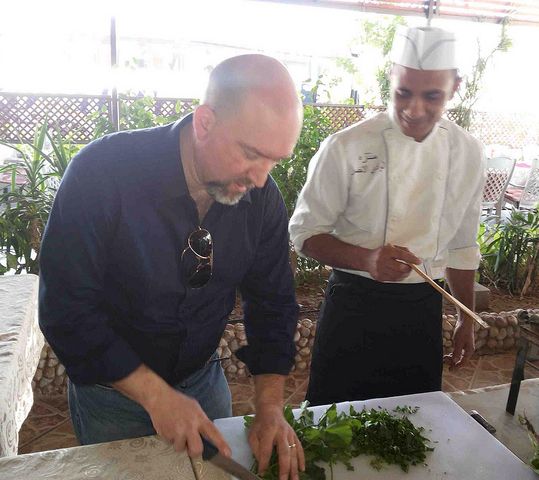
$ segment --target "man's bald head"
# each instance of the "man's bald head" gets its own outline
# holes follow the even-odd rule
[[[201,104],[195,110],[192,124],[193,154],[198,176],[205,185],[207,192],[219,202],[229,205],[237,203],[250,188],[263,188],[272,169],[281,159],[291,155],[301,130],[303,109],[293,82],[287,70],[278,60],[262,55],[243,55],[228,59],[216,66],[210,76],[209,84]]]
[[[248,98],[255,97],[267,107],[278,113],[295,108],[300,109],[301,105],[293,81],[284,65],[274,58],[258,54],[248,54],[230,58],[217,65],[210,74],[209,82],[201,103],[207,105],[213,109],[217,116],[227,116],[239,113]]]

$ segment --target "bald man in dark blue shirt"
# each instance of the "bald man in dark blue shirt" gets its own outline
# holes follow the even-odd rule
[[[301,129],[302,109],[289,74],[278,61],[261,55],[245,55],[227,60],[214,68],[204,99],[194,113],[169,126],[111,134],[88,145],[72,160],[59,189],[44,236],[41,252],[40,323],[43,332],[68,372],[70,409],[75,429],[81,443],[92,443],[158,433],[194,457],[202,452],[201,435],[212,441],[227,456],[231,450],[210,420],[231,414],[229,390],[215,352],[233,306],[237,287],[242,295],[248,346],[237,352],[255,377],[256,397],[256,419],[248,438],[262,473],[275,446],[281,458],[281,478],[298,478],[298,470],[304,470],[303,450],[295,434],[282,416],[284,380],[293,364],[295,350],[293,340],[298,313],[288,255],[287,213],[281,195],[268,173],[280,159],[291,154]]]

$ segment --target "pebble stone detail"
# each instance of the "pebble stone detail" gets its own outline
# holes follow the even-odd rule
[[[475,322],[476,346],[476,352],[481,355],[496,353],[512,349],[520,335],[519,322],[534,315],[539,315],[539,309],[519,310],[495,313],[482,312],[478,315],[489,325],[489,329],[483,329]],[[46,343],[42,351],[39,363],[32,385],[34,392],[44,395],[59,394],[65,393],[67,388],[67,379],[64,366],[59,361],[50,346]],[[226,327],[217,350],[219,356],[223,358],[222,365],[228,380],[249,376],[246,365],[233,355],[240,347],[247,344],[245,329],[243,323],[229,323]],[[316,322],[305,318],[298,321],[294,339],[296,347],[295,364],[292,371],[306,371],[310,368],[311,350],[314,342]],[[444,353],[448,353],[452,350],[453,344],[452,338],[456,322],[456,315],[443,315],[442,325]]]

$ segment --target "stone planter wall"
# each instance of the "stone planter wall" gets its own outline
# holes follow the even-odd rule
[[[32,387],[34,392],[46,395],[65,393],[67,388],[67,377],[65,371],[65,367],[61,364],[53,351],[46,341],[42,350],[40,359],[36,373],[32,382]]]
[[[488,329],[481,328],[479,324],[474,324],[476,348],[476,352],[481,355],[495,353],[511,349],[516,345],[516,341],[520,335],[520,329],[517,317],[520,311],[514,311],[510,312],[491,313],[483,312],[478,315],[489,325]],[[451,315],[443,315],[443,339],[444,353],[452,352],[453,344],[452,338],[457,316]]]
[[[528,316],[539,315],[539,309],[526,311],[520,310],[510,312],[490,313],[480,313],[481,318],[489,324],[489,329],[481,329],[476,323],[476,349],[479,354],[490,354],[512,349],[520,335],[519,321],[524,321]],[[65,368],[60,363],[48,344],[45,344],[36,374],[32,383],[35,392],[47,395],[66,392],[66,381]],[[238,360],[233,354],[237,349],[246,344],[246,335],[243,323],[234,323],[227,325],[218,348],[219,357],[230,357],[222,361],[226,376],[230,380],[248,375],[245,364]],[[307,318],[299,321],[295,335],[296,351],[294,370],[305,371],[309,370],[311,351],[315,334],[316,323]],[[453,345],[452,338],[456,317],[452,315],[443,315],[443,341],[445,354],[450,352]]]

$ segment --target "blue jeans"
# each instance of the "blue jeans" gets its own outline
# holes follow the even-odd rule
[[[70,412],[76,436],[82,445],[106,442],[155,434],[150,417],[144,408],[115,389],[104,385],[78,385],[68,381],[68,395]],[[230,390],[219,361],[213,361],[173,387],[178,391],[197,400],[208,417],[212,420],[219,418],[228,417],[232,415]],[[218,358],[215,353],[211,359]]]

